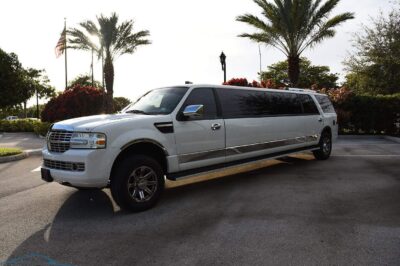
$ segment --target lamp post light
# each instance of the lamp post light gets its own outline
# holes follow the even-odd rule
[[[220,56],[220,61],[222,68],[222,69],[224,73],[224,84],[226,81],[226,55],[222,52]]]

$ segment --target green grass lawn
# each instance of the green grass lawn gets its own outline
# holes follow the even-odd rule
[[[0,147],[0,157],[15,155],[22,153],[22,150],[21,150],[17,148],[4,148]]]

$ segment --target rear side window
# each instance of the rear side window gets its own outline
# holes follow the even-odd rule
[[[328,96],[319,95],[315,95],[316,98],[322,109],[324,113],[335,113],[335,110],[331,102],[328,97]]]
[[[217,118],[217,110],[216,103],[213,90],[212,88],[195,88],[190,94],[187,99],[186,99],[181,111],[183,111],[184,108],[189,105],[203,105],[203,110],[204,112],[202,118],[198,118],[202,120],[215,119]]]
[[[300,115],[303,113],[301,99],[297,97],[297,94],[292,93],[268,92],[245,90],[222,88],[217,90],[221,104],[223,113],[225,118],[257,117],[268,116]]]
[[[310,115],[319,114],[319,112],[317,107],[314,101],[311,97],[310,95],[302,94],[298,94],[299,99],[300,98],[303,108],[303,113],[306,115]]]

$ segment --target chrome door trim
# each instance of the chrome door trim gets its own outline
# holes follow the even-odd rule
[[[260,143],[256,143],[248,145],[244,145],[226,148],[226,156],[228,156],[251,152],[268,149],[281,147],[290,145],[301,144],[316,141],[318,138],[317,134],[312,136],[309,136],[297,137],[293,139],[285,139]]]
[[[291,139],[285,139],[261,143],[257,143],[246,145],[235,146],[222,149],[192,153],[179,155],[178,157],[179,163],[185,163],[202,160],[217,158],[225,156],[229,156],[251,152],[280,147],[291,145],[313,142],[317,141],[320,135],[312,135],[310,136],[306,136],[298,137]]]
[[[179,163],[185,163],[202,160],[217,158],[226,156],[225,155],[225,149],[220,149],[216,150],[207,151],[192,153],[180,155],[178,157]]]

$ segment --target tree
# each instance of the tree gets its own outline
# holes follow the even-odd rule
[[[89,20],[82,22],[78,25],[83,29],[73,28],[67,31],[67,33],[70,37],[68,40],[69,43],[68,48],[87,50],[94,50],[100,58],[105,54],[104,64],[103,68],[106,88],[107,92],[106,109],[107,113],[111,113],[113,110],[113,95],[114,73],[114,61],[116,57],[125,54],[133,54],[139,46],[146,45],[151,43],[147,38],[150,34],[148,30],[133,32],[133,20],[129,20],[118,24],[119,19],[117,13],[112,13],[110,17],[106,17],[102,15],[97,17],[97,23]],[[95,36],[99,39],[100,45],[94,43],[91,36]]]
[[[311,88],[311,87],[319,89],[324,88],[333,88],[337,87],[338,74],[330,73],[330,68],[327,66],[316,66],[311,64],[311,61],[304,57],[302,57],[300,61],[300,72],[299,79],[297,87],[302,88]],[[288,75],[287,71],[288,67],[288,61],[282,61],[269,66],[267,71],[261,73],[261,80],[272,80],[275,85],[276,83],[278,87],[282,84],[284,80],[288,80]]]
[[[23,101],[21,98],[21,86],[23,82],[23,69],[21,63],[20,63],[16,54],[12,53],[8,54],[0,48],[0,109],[9,108],[15,106],[19,104]]]
[[[326,39],[334,37],[336,32],[335,27],[350,19],[354,19],[354,14],[347,12],[328,18],[330,14],[340,0],[328,0],[322,3],[322,0],[276,0],[272,1],[264,0],[253,0],[262,10],[265,21],[257,16],[250,14],[245,14],[237,17],[237,21],[243,22],[255,28],[258,31],[254,33],[244,33],[238,36],[247,38],[258,43],[263,43],[275,47],[286,55],[288,63],[288,75],[292,85],[296,86],[298,85],[300,70],[300,56],[305,49],[312,47]]]
[[[49,83],[50,81],[46,75],[44,70],[39,70],[31,68],[23,70],[23,80],[21,90],[23,103],[24,117],[27,117],[26,107],[27,101],[31,98],[36,94],[38,99],[45,98],[53,97],[55,94],[55,89]]]
[[[373,20],[371,26],[363,26],[360,34],[356,34],[354,41],[355,52],[344,62],[349,72],[346,77],[346,85],[358,93],[381,94],[391,94],[400,92],[400,24],[400,8],[392,10],[387,17],[381,13],[379,17]]]
[[[122,97],[114,97],[113,101],[114,111],[114,112],[118,112],[120,111],[131,103],[131,102],[128,98]]]
[[[17,55],[13,53],[8,54],[0,49],[0,108],[4,110],[10,110],[14,107],[23,103],[24,105],[24,110],[26,110],[26,102],[37,92],[39,98],[54,96],[54,88],[49,85],[49,80],[45,74],[44,70],[37,70],[32,68],[24,69],[18,59]]]
[[[77,85],[86,86],[92,86],[92,81],[91,76],[90,76],[86,74],[82,75],[78,75],[76,78],[69,82],[68,87],[69,88],[71,88]],[[102,86],[100,82],[96,80],[94,80],[93,85],[93,87],[100,88],[102,88]]]

